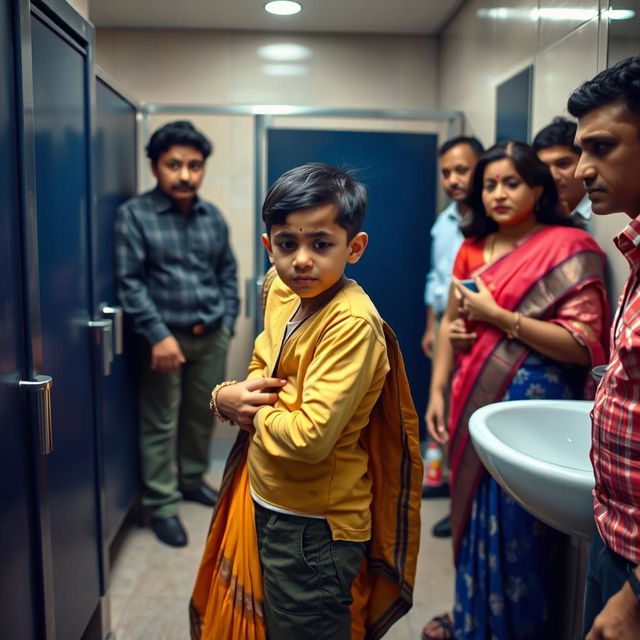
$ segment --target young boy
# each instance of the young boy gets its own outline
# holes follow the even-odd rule
[[[323,164],[308,164],[287,172],[271,187],[262,209],[267,232],[262,241],[279,276],[272,284],[267,303],[264,332],[257,338],[247,381],[221,386],[213,395],[215,410],[252,434],[247,460],[264,582],[264,610],[269,640],[351,639],[351,586],[361,564],[371,532],[371,480],[368,474],[368,457],[360,442],[361,433],[379,396],[389,367],[382,321],[370,299],[358,285],[344,276],[345,265],[358,262],[367,246],[368,236],[360,230],[366,207],[366,189],[345,172]]]

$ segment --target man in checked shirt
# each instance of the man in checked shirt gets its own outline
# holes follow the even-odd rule
[[[596,215],[624,212],[632,219],[614,241],[631,266],[631,271],[623,292],[612,330],[611,357],[604,377],[599,384],[592,414],[593,425],[591,458],[595,473],[594,512],[597,529],[590,554],[586,585],[584,631],[588,640],[636,640],[640,638],[640,476],[640,100],[640,57],[633,57],[620,62],[586,82],[570,96],[567,110],[578,119],[576,142],[583,150],[576,169],[576,177],[582,179]]]
[[[143,490],[143,506],[151,518],[151,526],[160,541],[176,547],[187,545],[187,535],[178,517],[178,502],[184,498],[210,506],[215,504],[217,492],[203,482],[202,475],[207,469],[212,420],[209,404],[210,389],[225,378],[226,353],[238,311],[236,264],[229,242],[228,230],[220,211],[212,204],[199,198],[197,193],[204,176],[205,163],[212,150],[209,140],[186,121],[176,121],[165,125],[153,134],[146,149],[157,184],[155,188],[124,203],[118,210],[115,229],[117,286],[120,300],[141,343],[140,384],[139,388],[140,444]],[[178,478],[173,471],[172,441],[176,434]]]

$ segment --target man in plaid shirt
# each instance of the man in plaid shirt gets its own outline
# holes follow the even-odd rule
[[[205,162],[211,151],[211,143],[187,121],[166,124],[152,135],[146,150],[157,185],[153,190],[133,198],[119,208],[115,228],[117,285],[120,300],[141,342],[140,386],[139,391],[141,464],[144,489],[143,505],[151,517],[151,526],[159,539],[172,546],[187,545],[187,535],[177,515],[177,503],[183,498],[214,506],[217,492],[203,482],[202,475],[207,469],[212,420],[209,404],[210,389],[225,378],[226,353],[238,311],[236,263],[230,247],[227,226],[218,208],[196,196],[204,175]],[[172,442],[176,434],[178,479],[173,470]]]
[[[632,220],[614,241],[630,265],[631,271],[624,289],[612,328],[610,361],[605,376],[599,384],[592,414],[593,425],[591,458],[595,474],[594,511],[597,528],[589,560],[585,600],[585,633],[588,640],[608,639],[623,640],[640,639],[640,478],[640,132],[640,56],[624,60],[585,83],[570,96],[568,111],[579,120],[576,141],[583,151],[576,169],[576,177],[582,178],[596,216],[624,211]]]

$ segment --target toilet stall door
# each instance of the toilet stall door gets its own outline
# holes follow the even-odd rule
[[[47,457],[47,462],[56,640],[78,640],[81,636],[100,600],[99,535],[94,393],[97,380],[92,342],[93,334],[88,325],[91,318],[89,235],[89,182],[87,60],[86,52],[61,28],[34,10],[31,22],[38,264],[42,357],[42,370],[53,378],[52,404],[53,450]]]
[[[19,230],[18,155],[13,48],[12,17],[8,0],[0,0],[0,287],[0,503],[2,507],[2,522],[0,532],[0,637],[15,640],[32,640],[39,637],[36,610],[32,589],[37,583],[37,554],[32,525],[35,521],[31,475],[29,421],[26,409],[26,394],[18,388],[19,382],[26,374],[23,328],[25,324],[22,309],[21,247]]]

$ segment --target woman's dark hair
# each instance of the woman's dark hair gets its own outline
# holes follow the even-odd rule
[[[575,226],[570,218],[559,214],[557,188],[547,165],[539,160],[534,150],[527,144],[514,141],[510,141],[495,145],[486,152],[479,160],[475,168],[471,184],[471,188],[467,203],[471,210],[468,220],[461,229],[466,237],[482,238],[499,229],[498,224],[487,216],[482,198],[484,183],[484,175],[486,167],[493,162],[505,159],[511,160],[517,172],[527,185],[533,188],[540,186],[544,189],[535,208],[535,216],[538,222],[546,224],[552,224],[564,226]]]
[[[568,102],[568,111],[573,116],[579,118],[593,110],[607,104],[618,102],[624,103],[629,112],[638,115],[640,114],[640,56],[635,56],[623,60],[611,67],[600,72],[593,78],[585,82],[570,95]]]
[[[173,146],[177,145],[193,147],[202,153],[205,161],[212,151],[212,143],[188,121],[174,121],[164,125],[153,133],[146,148],[146,152],[153,165],[157,164],[159,157]]]
[[[354,179],[353,173],[323,163],[310,163],[292,169],[286,172],[275,181],[267,193],[262,210],[262,217],[269,235],[273,225],[285,224],[287,216],[292,212],[328,204],[335,204],[338,210],[336,223],[347,230],[347,235],[349,240],[360,231],[365,215],[367,203],[367,194],[365,186]]]

